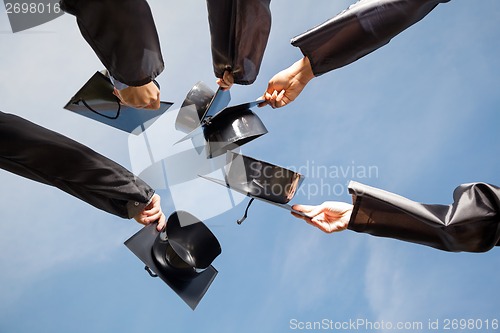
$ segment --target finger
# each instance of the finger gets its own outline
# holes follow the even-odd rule
[[[269,103],[272,108],[276,108],[277,107],[276,104],[277,91],[276,90],[271,94],[269,96]]]
[[[134,219],[139,223],[143,225],[148,225],[150,223],[147,219],[146,216],[142,215],[139,216],[134,217]]]
[[[317,206],[311,205],[296,205],[292,206],[292,209],[304,213],[307,217],[307,218],[311,219],[315,217],[323,214],[324,209],[322,205],[315,205]]]
[[[225,82],[221,80],[219,84],[218,82],[218,84],[223,91],[225,91],[229,89],[231,87],[225,83]]]
[[[296,204],[292,206],[292,209],[297,211],[299,212],[308,213],[312,211],[316,206],[306,205]]]
[[[264,95],[261,96],[255,100],[256,102],[259,101],[261,102],[258,104],[259,107],[267,105],[266,96],[265,92]]]
[[[222,78],[218,78],[216,81],[216,82],[223,90],[227,90],[231,88],[234,82],[234,80],[231,73],[225,71]]]
[[[162,231],[165,228],[166,224],[166,218],[164,214],[162,212],[161,216],[158,221],[157,228],[158,231]]]
[[[326,222],[325,215],[324,213],[320,213],[311,218],[311,221],[314,223],[319,223]]]
[[[264,99],[266,104],[271,106],[272,108],[272,95],[270,93],[266,92],[263,96]]]
[[[120,103],[120,104],[124,105],[128,105],[123,101],[123,99],[119,91],[115,88],[114,87],[113,93],[118,99]]]
[[[146,101],[146,100],[141,101],[141,103],[139,103],[139,102],[134,104],[130,103],[128,105],[133,107],[137,109],[152,109],[152,105],[154,102],[154,100],[152,98]]]
[[[154,222],[154,221],[158,221],[163,215],[164,214],[160,211],[159,211],[152,215],[149,215],[146,220],[149,223],[147,224]]]
[[[312,221],[313,225],[314,225],[322,231],[326,233],[331,233],[333,232],[332,227],[332,225],[328,223],[323,221],[324,222]]]
[[[299,214],[298,214],[295,212],[291,211],[291,213],[294,217],[305,220],[305,221],[309,223],[310,218],[307,217],[303,215]]]
[[[225,71],[223,75],[223,79],[224,81],[228,86],[228,88],[232,88],[231,87],[234,83],[234,78],[231,72],[229,71]]]
[[[159,203],[159,196],[156,194],[154,194],[150,199],[149,203],[147,205],[143,210],[141,213],[143,215],[149,215],[146,213],[156,207],[158,208],[160,206]]]
[[[151,197],[151,201],[150,204],[155,205],[160,204],[161,200],[161,197],[156,193]]]
[[[148,107],[150,105],[148,104],[139,104],[126,101],[122,100],[121,99],[121,104],[125,106],[131,107],[137,109],[144,109]]]
[[[233,73],[227,70],[225,71],[224,72],[223,77],[224,81],[232,84],[233,82],[234,84],[234,78],[232,74]]]
[[[161,213],[161,207],[158,206],[160,205],[155,205],[151,207],[150,207],[146,210],[143,211],[143,213],[147,218],[157,215],[159,213]],[[151,218],[150,220],[152,220]]]
[[[152,101],[145,108],[145,109],[154,110],[158,110],[160,107],[160,101],[159,96],[158,98]]]
[[[279,103],[281,103],[283,99],[283,97],[286,91],[285,90],[281,90],[279,94],[277,94],[276,101]]]
[[[328,210],[328,206],[323,202],[321,205],[317,206],[316,206],[312,209],[311,210],[308,215],[312,217],[310,218],[313,218],[320,215],[321,214],[325,212],[325,210]],[[324,214],[323,217],[324,219]]]
[[[220,86],[220,87],[224,89],[225,87],[225,81],[224,83],[223,79],[218,78],[216,81],[216,84]]]
[[[268,105],[268,103],[266,99],[266,94],[265,92],[262,96],[257,99],[257,101],[259,100],[263,101],[257,105],[259,106],[257,107],[263,107],[267,105]]]
[[[310,224],[315,227],[326,233],[330,233],[334,231],[333,229],[332,231],[332,224],[328,223],[328,222],[321,219],[313,218],[309,220],[309,224]]]
[[[279,108],[285,106],[289,103],[289,99],[287,98],[285,94],[286,92],[287,91],[283,90],[277,95],[276,99],[276,103],[275,103],[277,108]]]

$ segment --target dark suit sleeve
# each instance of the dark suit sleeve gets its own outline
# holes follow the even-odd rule
[[[314,74],[317,76],[349,64],[379,48],[386,44],[395,36],[422,19],[440,3],[448,2],[450,0],[361,0],[356,3],[326,22],[292,39],[291,44],[300,48],[303,54],[309,58]]]
[[[0,168],[32,180],[56,187],[100,209],[123,218],[131,218],[144,209],[155,192],[152,188],[123,167],[83,145],[64,136],[37,125],[17,116],[0,112]]]
[[[453,203],[449,205],[423,204],[415,202],[395,194],[354,182],[350,182],[349,187],[350,192],[353,196],[354,208],[349,224],[348,229],[358,232],[366,233],[376,236],[387,237],[429,246],[446,251],[486,252],[500,243],[500,188],[495,186],[483,183],[464,184],[456,188],[453,194]]]
[[[250,84],[254,82],[259,72],[270,31],[271,23],[270,0],[207,0],[208,16],[211,38],[211,47],[215,77],[222,78],[224,71],[228,70],[233,73],[234,82],[238,84]]]
[[[149,5],[145,0],[61,0],[60,5],[63,10],[76,16],[78,25],[83,36],[95,52],[101,61],[115,79],[130,86],[139,86],[149,83],[161,73],[164,67],[157,31]]]

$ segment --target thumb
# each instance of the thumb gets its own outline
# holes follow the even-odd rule
[[[263,95],[256,100],[259,101],[263,101],[259,103],[258,106],[259,108],[268,105],[268,103],[265,99],[265,94]]]
[[[307,213],[314,209],[315,206],[307,205],[296,204],[292,206],[292,209],[300,212]]]

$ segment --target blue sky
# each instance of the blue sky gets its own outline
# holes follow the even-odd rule
[[[148,276],[139,261],[122,243],[141,228],[138,224],[106,214],[58,190],[0,171],[2,205],[0,234],[0,332],[143,332],[149,330],[175,332],[293,332],[290,321],[345,321],[362,319],[374,322],[424,322],[451,319],[499,319],[500,295],[497,286],[500,260],[498,248],[483,254],[446,253],[422,246],[345,231],[337,234],[324,234],[276,207],[258,203],[253,204],[249,218],[240,226],[234,222],[244,211],[246,200],[236,196],[237,207],[230,209],[227,193],[196,179],[169,189],[177,170],[189,167],[182,161],[167,165],[167,179],[149,167],[141,137],[135,137],[63,110],[62,106],[101,65],[79,33],[74,18],[68,15],[22,33],[12,34],[5,11],[0,14],[1,59],[0,110],[18,115],[77,140],[150,179],[162,196],[165,212],[185,207],[204,220],[218,238],[224,251],[213,263],[220,273],[194,313],[163,283]],[[429,16],[394,39],[385,47],[351,65],[314,79],[294,103],[277,111],[266,107],[257,111],[270,133],[244,146],[243,154],[306,172],[307,177],[293,203],[318,204],[326,200],[350,201],[345,184],[351,179],[397,193],[420,202],[449,204],[454,187],[462,183],[478,181],[500,184],[499,134],[500,113],[499,74],[500,4],[497,0],[455,1],[438,6]],[[166,68],[159,78],[163,99],[176,103],[147,133],[156,163],[185,150],[182,145],[172,145],[181,134],[172,131],[173,119],[188,90],[200,79],[216,89],[212,68],[205,1],[178,2],[150,0],[161,41]],[[272,0],[273,26],[258,80],[252,86],[234,86],[231,104],[250,101],[262,95],[271,76],[300,58],[300,51],[290,45],[288,40],[346,8],[350,1],[298,1]],[[374,166],[376,173],[319,177],[318,170],[358,170]]]

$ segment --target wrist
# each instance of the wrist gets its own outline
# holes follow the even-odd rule
[[[306,55],[303,58],[297,61],[294,65],[294,66],[296,70],[296,76],[297,80],[298,80],[305,85],[311,80],[314,78],[314,74],[309,60]]]

